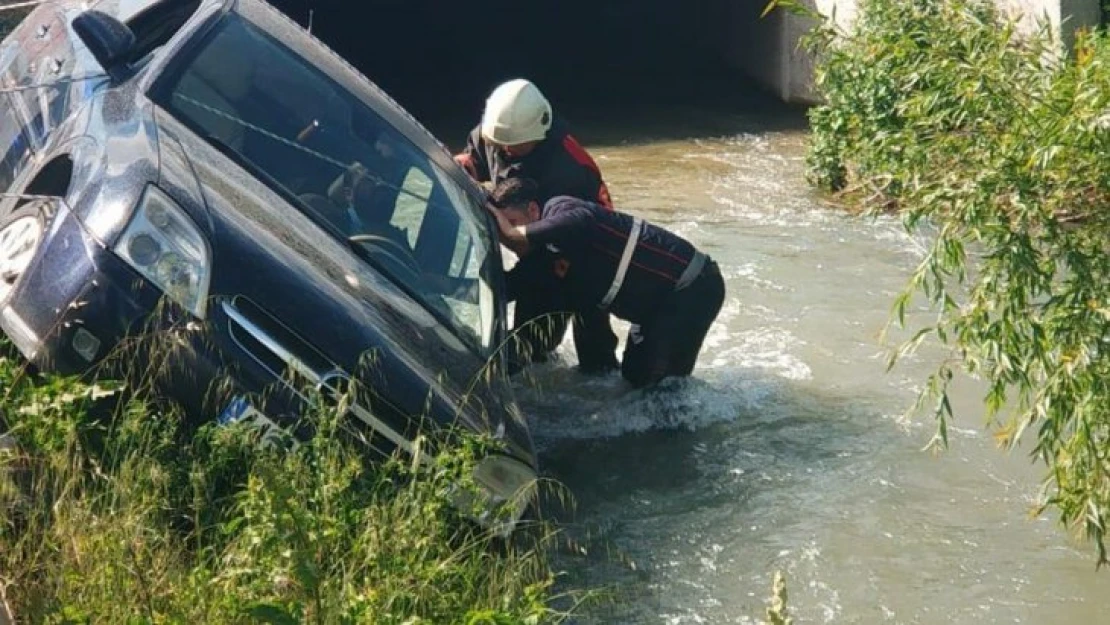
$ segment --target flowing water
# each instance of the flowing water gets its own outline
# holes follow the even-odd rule
[[[607,598],[583,610],[576,623],[753,623],[763,616],[774,570],[785,572],[796,623],[1110,623],[1106,573],[1095,572],[1091,550],[1066,538],[1053,516],[1030,519],[1042,471],[1022,452],[997,451],[983,423],[979,387],[969,382],[956,394],[958,419],[949,451],[936,457],[922,451],[934,431],[928,419],[902,419],[940,352],[923,353],[887,373],[882,332],[891,304],[921,256],[921,244],[905,234],[896,219],[862,219],[825,206],[804,180],[805,124],[799,112],[733,102],[712,107],[694,97],[693,104],[672,101],[619,118],[587,107],[578,111],[580,134],[604,171],[618,206],[682,233],[719,262],[727,281],[727,301],[709,335],[694,377],[654,392],[629,392],[618,378],[583,379],[567,367],[575,361],[570,340],[559,350],[563,361],[535,368],[518,393],[532,420],[546,471],[568,485],[578,505],[565,530],[579,541],[580,551],[559,558],[566,586],[603,589]]]

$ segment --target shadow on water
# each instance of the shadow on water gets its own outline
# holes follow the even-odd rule
[[[728,65],[716,53],[717,12],[727,3],[709,0],[684,6],[671,0],[534,0],[527,2],[492,0],[449,4],[430,0],[366,0],[357,4],[344,0],[271,0],[304,26],[312,14],[312,32],[394,97],[454,151],[462,147],[467,132],[479,121],[486,96],[501,81],[523,76],[536,82],[583,142],[589,147],[805,128],[803,109],[788,107]]]
[[[619,71],[608,74],[554,74],[544,77],[521,74],[534,79],[577,136],[590,148],[793,130],[803,130],[808,126],[804,108],[786,105],[734,71],[711,59],[699,58],[686,67],[658,67],[648,75],[641,70]],[[460,148],[467,133],[480,119],[485,98],[499,81],[489,81],[467,99],[453,98],[454,108],[428,107],[420,114],[421,120],[452,149]],[[420,95],[413,95],[409,101],[419,100]]]

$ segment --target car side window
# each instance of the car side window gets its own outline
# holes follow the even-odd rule
[[[15,174],[28,152],[28,144],[14,107],[8,105],[6,99],[8,95],[0,95],[0,188],[8,189],[14,179]]]

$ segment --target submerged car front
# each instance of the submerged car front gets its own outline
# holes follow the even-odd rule
[[[44,215],[41,247],[3,303],[3,326],[25,353],[42,363],[65,371],[96,363],[151,325],[163,339],[162,359],[144,364],[152,370],[164,365],[172,394],[193,401],[205,412],[234,418],[246,410],[280,422],[310,387],[324,394],[355,391],[351,415],[371,445],[385,452],[411,447],[420,428],[456,425],[501,437],[508,447],[479,466],[479,480],[497,497],[510,498],[535,477],[535,459],[527,429],[502,375],[488,368],[500,362],[495,349],[504,339],[504,306],[498,249],[479,198],[443,149],[404,111],[320,44],[261,2],[246,0],[235,3],[200,2],[179,29],[119,77],[101,77],[76,109],[57,124],[36,157],[47,164],[68,163],[71,171],[64,199]]]

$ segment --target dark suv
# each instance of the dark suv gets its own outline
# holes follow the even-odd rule
[[[0,188],[9,190],[0,203],[0,326],[21,353],[42,369],[78,373],[110,361],[139,364],[164,393],[186,405],[193,414],[282,425],[321,396],[359,389],[349,414],[369,446],[386,453],[411,448],[420,428],[458,425],[505,440],[505,453],[491,456],[479,465],[478,479],[495,499],[517,497],[535,478],[535,456],[525,421],[513,400],[498,349],[505,339],[505,300],[499,248],[479,190],[452,161],[448,152],[404,110],[309,33],[260,0],[74,0],[44,4],[33,11],[0,47]],[[144,337],[157,337],[155,348],[139,349]]]

